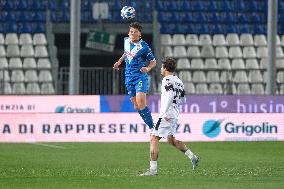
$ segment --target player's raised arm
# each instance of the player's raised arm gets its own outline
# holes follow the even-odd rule
[[[123,54],[118,61],[114,64],[113,68],[116,70],[119,70],[119,67],[121,64],[125,59],[125,55]]]

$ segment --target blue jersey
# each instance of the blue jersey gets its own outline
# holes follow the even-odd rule
[[[140,71],[141,68],[146,66],[146,63],[156,59],[155,58],[151,50],[146,42],[141,39],[139,42],[135,43],[131,42],[129,37],[125,37],[127,38],[124,38],[124,52],[126,65],[125,74],[126,79],[125,82],[127,84],[133,82],[135,82],[140,79],[143,78],[147,79],[148,78],[148,74]]]

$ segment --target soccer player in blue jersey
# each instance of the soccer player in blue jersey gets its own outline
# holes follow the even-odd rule
[[[150,110],[146,105],[146,94],[149,88],[148,75],[147,73],[156,66],[156,61],[154,56],[151,50],[146,42],[141,39],[141,35],[142,27],[138,22],[134,22],[129,25],[129,30],[128,37],[124,37],[124,53],[118,61],[114,64],[113,68],[117,70],[124,60],[126,64],[125,69],[125,83],[130,99],[133,104],[135,109],[137,110],[144,121],[151,130],[154,125]]]

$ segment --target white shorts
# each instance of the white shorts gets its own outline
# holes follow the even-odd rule
[[[151,134],[155,136],[156,136],[167,139],[167,137],[171,135],[175,136],[177,128],[177,121],[179,120],[175,119],[171,119],[168,121],[167,121],[164,119],[162,119],[157,131],[154,126]]]

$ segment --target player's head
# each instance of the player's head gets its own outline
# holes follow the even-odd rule
[[[165,74],[170,73],[168,72],[173,73],[175,71],[177,64],[175,59],[171,57],[167,57],[162,60],[161,75],[165,76]]]
[[[129,27],[129,34],[128,34],[130,38],[131,41],[133,42],[137,42],[139,41],[141,37],[142,27],[138,22],[134,22],[130,24]]]

